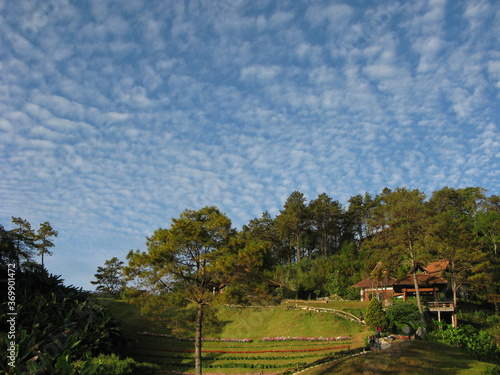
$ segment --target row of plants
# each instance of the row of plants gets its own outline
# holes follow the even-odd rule
[[[341,359],[347,356],[355,355],[363,352],[366,348],[358,348],[350,350],[345,350],[333,353],[333,355],[326,355],[320,359],[311,363],[303,362],[296,363],[272,364],[247,364],[245,366],[235,362],[235,367],[220,367],[217,365],[212,365],[202,366],[205,368],[231,368],[254,369],[269,369],[286,368],[286,370],[281,374],[286,375],[295,373],[298,370],[302,370],[306,368],[335,360]],[[181,370],[170,370],[164,373],[175,375],[195,375],[194,373],[179,371]],[[227,374],[216,372],[218,373],[205,373],[205,375],[249,375],[248,371],[240,374]],[[261,370],[260,375],[266,375],[277,374],[273,372],[266,374]]]
[[[259,341],[266,342],[272,342],[295,341],[306,341],[310,342],[317,341],[337,341],[350,340],[351,336],[322,337],[299,337],[282,336],[278,337],[264,337]],[[202,338],[202,342],[226,342],[245,343],[249,343],[253,342],[253,339],[245,338],[241,339],[227,338]],[[143,335],[158,337],[162,337],[172,339],[176,339],[182,341],[194,342],[194,338],[180,337],[176,337],[172,335],[166,334],[147,332],[138,332],[138,334]]]
[[[232,363],[212,364],[202,364],[202,368],[234,368],[257,369],[274,369],[294,367],[295,368],[306,365],[308,364],[305,362],[291,363],[291,362],[279,364],[272,364],[252,363],[248,363],[230,362]],[[177,367],[192,367],[195,365],[192,363],[169,363],[167,362],[164,364]]]
[[[142,335],[158,337],[162,337],[172,339],[176,339],[181,341],[194,342],[194,338],[180,337],[173,336],[173,335],[157,333],[147,332],[138,332],[138,334]],[[203,343],[204,342],[228,342],[245,343],[249,343],[253,342],[253,339],[246,339],[248,338],[243,339],[221,338],[202,338]]]
[[[294,341],[306,341],[310,342],[317,341],[336,341],[351,340],[351,336],[341,336],[325,338],[321,337],[287,337],[281,336],[283,337],[266,337],[262,339],[261,340],[261,341],[268,342],[273,342]]]
[[[328,356],[332,356],[337,352],[330,352],[317,354],[319,353],[300,355],[295,355],[283,357],[282,355],[278,356],[226,356],[222,357],[216,356],[203,356],[203,360],[213,361],[246,360],[282,360],[299,359],[319,357]],[[193,356],[181,355],[155,355],[148,354],[148,357],[156,357],[164,359],[190,360],[192,360]]]
[[[247,350],[238,351],[218,350],[202,350],[202,353],[217,353],[224,354],[228,353],[235,354],[247,354],[270,353],[284,353],[303,352],[324,351],[329,350],[346,349],[350,348],[350,345],[342,345],[340,346],[321,348],[294,349],[270,350],[247,351]],[[194,353],[194,350],[181,350],[169,349],[165,349],[161,351],[183,353]]]

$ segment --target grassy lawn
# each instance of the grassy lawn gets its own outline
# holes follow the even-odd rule
[[[341,350],[340,346],[348,345],[352,348],[364,346],[364,339],[372,333],[365,327],[328,313],[319,313],[300,310],[290,310],[283,307],[271,308],[233,308],[224,306],[219,308],[218,318],[223,322],[220,333],[209,337],[224,339],[252,339],[252,342],[203,342],[204,373],[219,374],[241,374],[254,373],[275,374],[306,363],[312,363],[322,358],[328,357]],[[390,349],[382,352],[374,352],[316,367],[305,371],[303,375],[352,374],[452,374],[456,375],[483,374],[495,365],[477,361],[458,349],[441,343],[424,341],[396,341]],[[124,331],[130,342],[123,354],[140,361],[156,363],[160,365],[162,372],[175,371],[190,373],[194,372],[193,350],[195,345],[191,342],[170,338],[141,335],[137,332],[167,333],[160,323],[151,322],[142,317],[137,307],[124,302],[110,299],[99,299],[100,303],[108,307],[122,322]],[[336,341],[283,341],[275,342],[261,341],[265,337],[322,337],[351,336],[350,340]],[[361,311],[365,307],[358,302],[346,303],[345,310]],[[343,309],[342,302],[327,304],[319,304],[310,306]]]
[[[206,368],[204,372],[229,374],[236,373],[271,373],[282,372],[287,368],[314,362],[318,359],[332,355],[338,351],[363,345],[364,339],[368,334],[365,327],[330,314],[280,308],[253,308],[247,309],[224,307],[219,308],[219,319],[223,322],[221,331],[211,338],[232,339],[251,339],[253,342],[205,342],[203,346],[204,366],[234,366],[234,368]],[[192,357],[193,343],[170,338],[141,335],[137,332],[167,333],[160,325],[149,321],[142,317],[137,307],[124,302],[110,299],[99,299],[100,303],[108,307],[116,317],[122,321],[124,332],[131,343],[125,350],[124,354],[137,360],[158,363],[163,371],[194,372],[194,363]],[[293,341],[273,342],[261,341],[266,337],[321,337],[328,338],[340,336],[351,336],[349,340],[335,341]]]
[[[358,346],[363,345],[367,330],[366,327],[357,324],[328,313],[323,313],[309,312],[301,310],[289,310],[282,308],[238,309],[223,307],[220,310],[219,317],[226,322],[220,337],[225,338],[247,338],[259,340],[265,337],[275,337],[284,336],[297,337],[301,336],[310,337],[329,337],[349,335],[353,337],[354,345]]]
[[[496,366],[485,362],[478,361],[456,348],[442,343],[425,341],[406,341],[398,343],[389,349],[381,352],[374,352],[316,367],[303,372],[302,375],[326,375],[330,374],[341,375],[364,374],[368,375],[372,374],[425,375],[433,374],[454,375],[484,374],[488,370]]]

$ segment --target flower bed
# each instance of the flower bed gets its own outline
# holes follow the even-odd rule
[[[349,336],[340,336],[327,338],[319,337],[286,337],[282,336],[284,337],[266,337],[261,339],[261,341],[268,342],[273,342],[294,341],[309,341],[307,342],[316,341],[336,341],[349,340],[352,338]]]
[[[194,342],[194,338],[176,337],[171,335],[147,332],[138,332],[138,334],[143,335],[158,337],[162,337],[166,338],[175,339],[182,341]],[[228,342],[245,343],[249,343],[254,341],[251,339],[234,339],[212,338],[202,338],[203,343],[204,342]]]
[[[234,354],[238,353],[239,354],[246,354],[269,353],[284,353],[307,352],[322,351],[331,350],[344,349],[348,349],[351,347],[348,345],[343,345],[339,346],[322,348],[295,349],[277,350],[250,351],[238,351],[216,350],[202,350],[202,353],[207,353]],[[167,349],[163,349],[160,351],[179,353],[194,353],[194,350],[181,350]]]

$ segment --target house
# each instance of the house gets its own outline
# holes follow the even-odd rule
[[[389,300],[394,296],[402,296],[405,302],[408,296],[415,296],[415,287],[412,272],[403,278],[398,280],[389,276],[388,270],[385,270],[382,262],[378,262],[370,274],[371,276],[351,286],[360,289],[361,301],[368,301],[372,296],[376,296],[380,300]],[[423,294],[431,294],[436,302],[440,293],[444,291],[447,287],[448,281],[444,279],[443,274],[449,264],[449,260],[440,260],[442,261],[433,262],[424,267],[420,262],[416,267],[416,275],[420,293]]]
[[[393,285],[396,280],[395,278],[389,276],[388,271],[384,267],[383,263],[379,261],[372,271],[369,277],[353,285],[352,287],[360,289],[361,301],[369,301],[374,295],[380,300],[390,300],[394,293]]]
[[[430,314],[437,315],[437,319],[441,322],[441,316],[451,318],[451,324],[457,328],[458,322],[456,307],[453,301],[440,301],[440,295],[448,288],[448,282],[444,277],[444,273],[448,267],[450,261],[446,260],[429,263],[426,267],[420,263],[415,266],[415,275],[421,297],[422,297],[433,300],[424,303],[427,310]],[[409,296],[414,296],[416,292],[412,269],[407,276],[398,280],[390,277],[387,271],[383,271],[383,266],[380,261],[372,272],[370,277],[352,286],[360,289],[361,295],[361,301],[367,301],[374,296],[381,300],[389,301],[393,296],[401,296],[405,302]],[[427,298],[424,296],[431,296]]]
[[[417,281],[420,295],[432,295],[434,301],[437,302],[441,293],[447,289],[448,284],[447,280],[443,277],[443,273],[447,268],[449,264],[449,260],[440,260],[442,261],[433,262],[424,267],[421,263],[417,264],[415,268]],[[403,300],[406,301],[408,296],[414,296],[416,292],[412,269],[407,276],[394,282],[392,286],[395,294],[403,296]]]

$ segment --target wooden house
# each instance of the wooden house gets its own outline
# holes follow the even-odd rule
[[[361,301],[369,301],[374,296],[380,300],[390,300],[394,293],[393,284],[396,280],[395,278],[389,276],[388,271],[384,269],[384,266],[382,262],[378,262],[372,271],[369,277],[353,285],[352,287],[360,289]]]
[[[446,270],[449,264],[449,260],[440,260],[442,261],[432,262],[425,267],[421,264],[416,264],[416,275],[419,291],[421,295],[431,294],[435,302],[437,302],[441,293],[447,288],[448,282],[443,276],[444,271]],[[395,294],[403,296],[403,300],[406,301],[409,296],[414,296],[416,292],[413,276],[413,269],[407,276],[394,282],[392,286]]]

